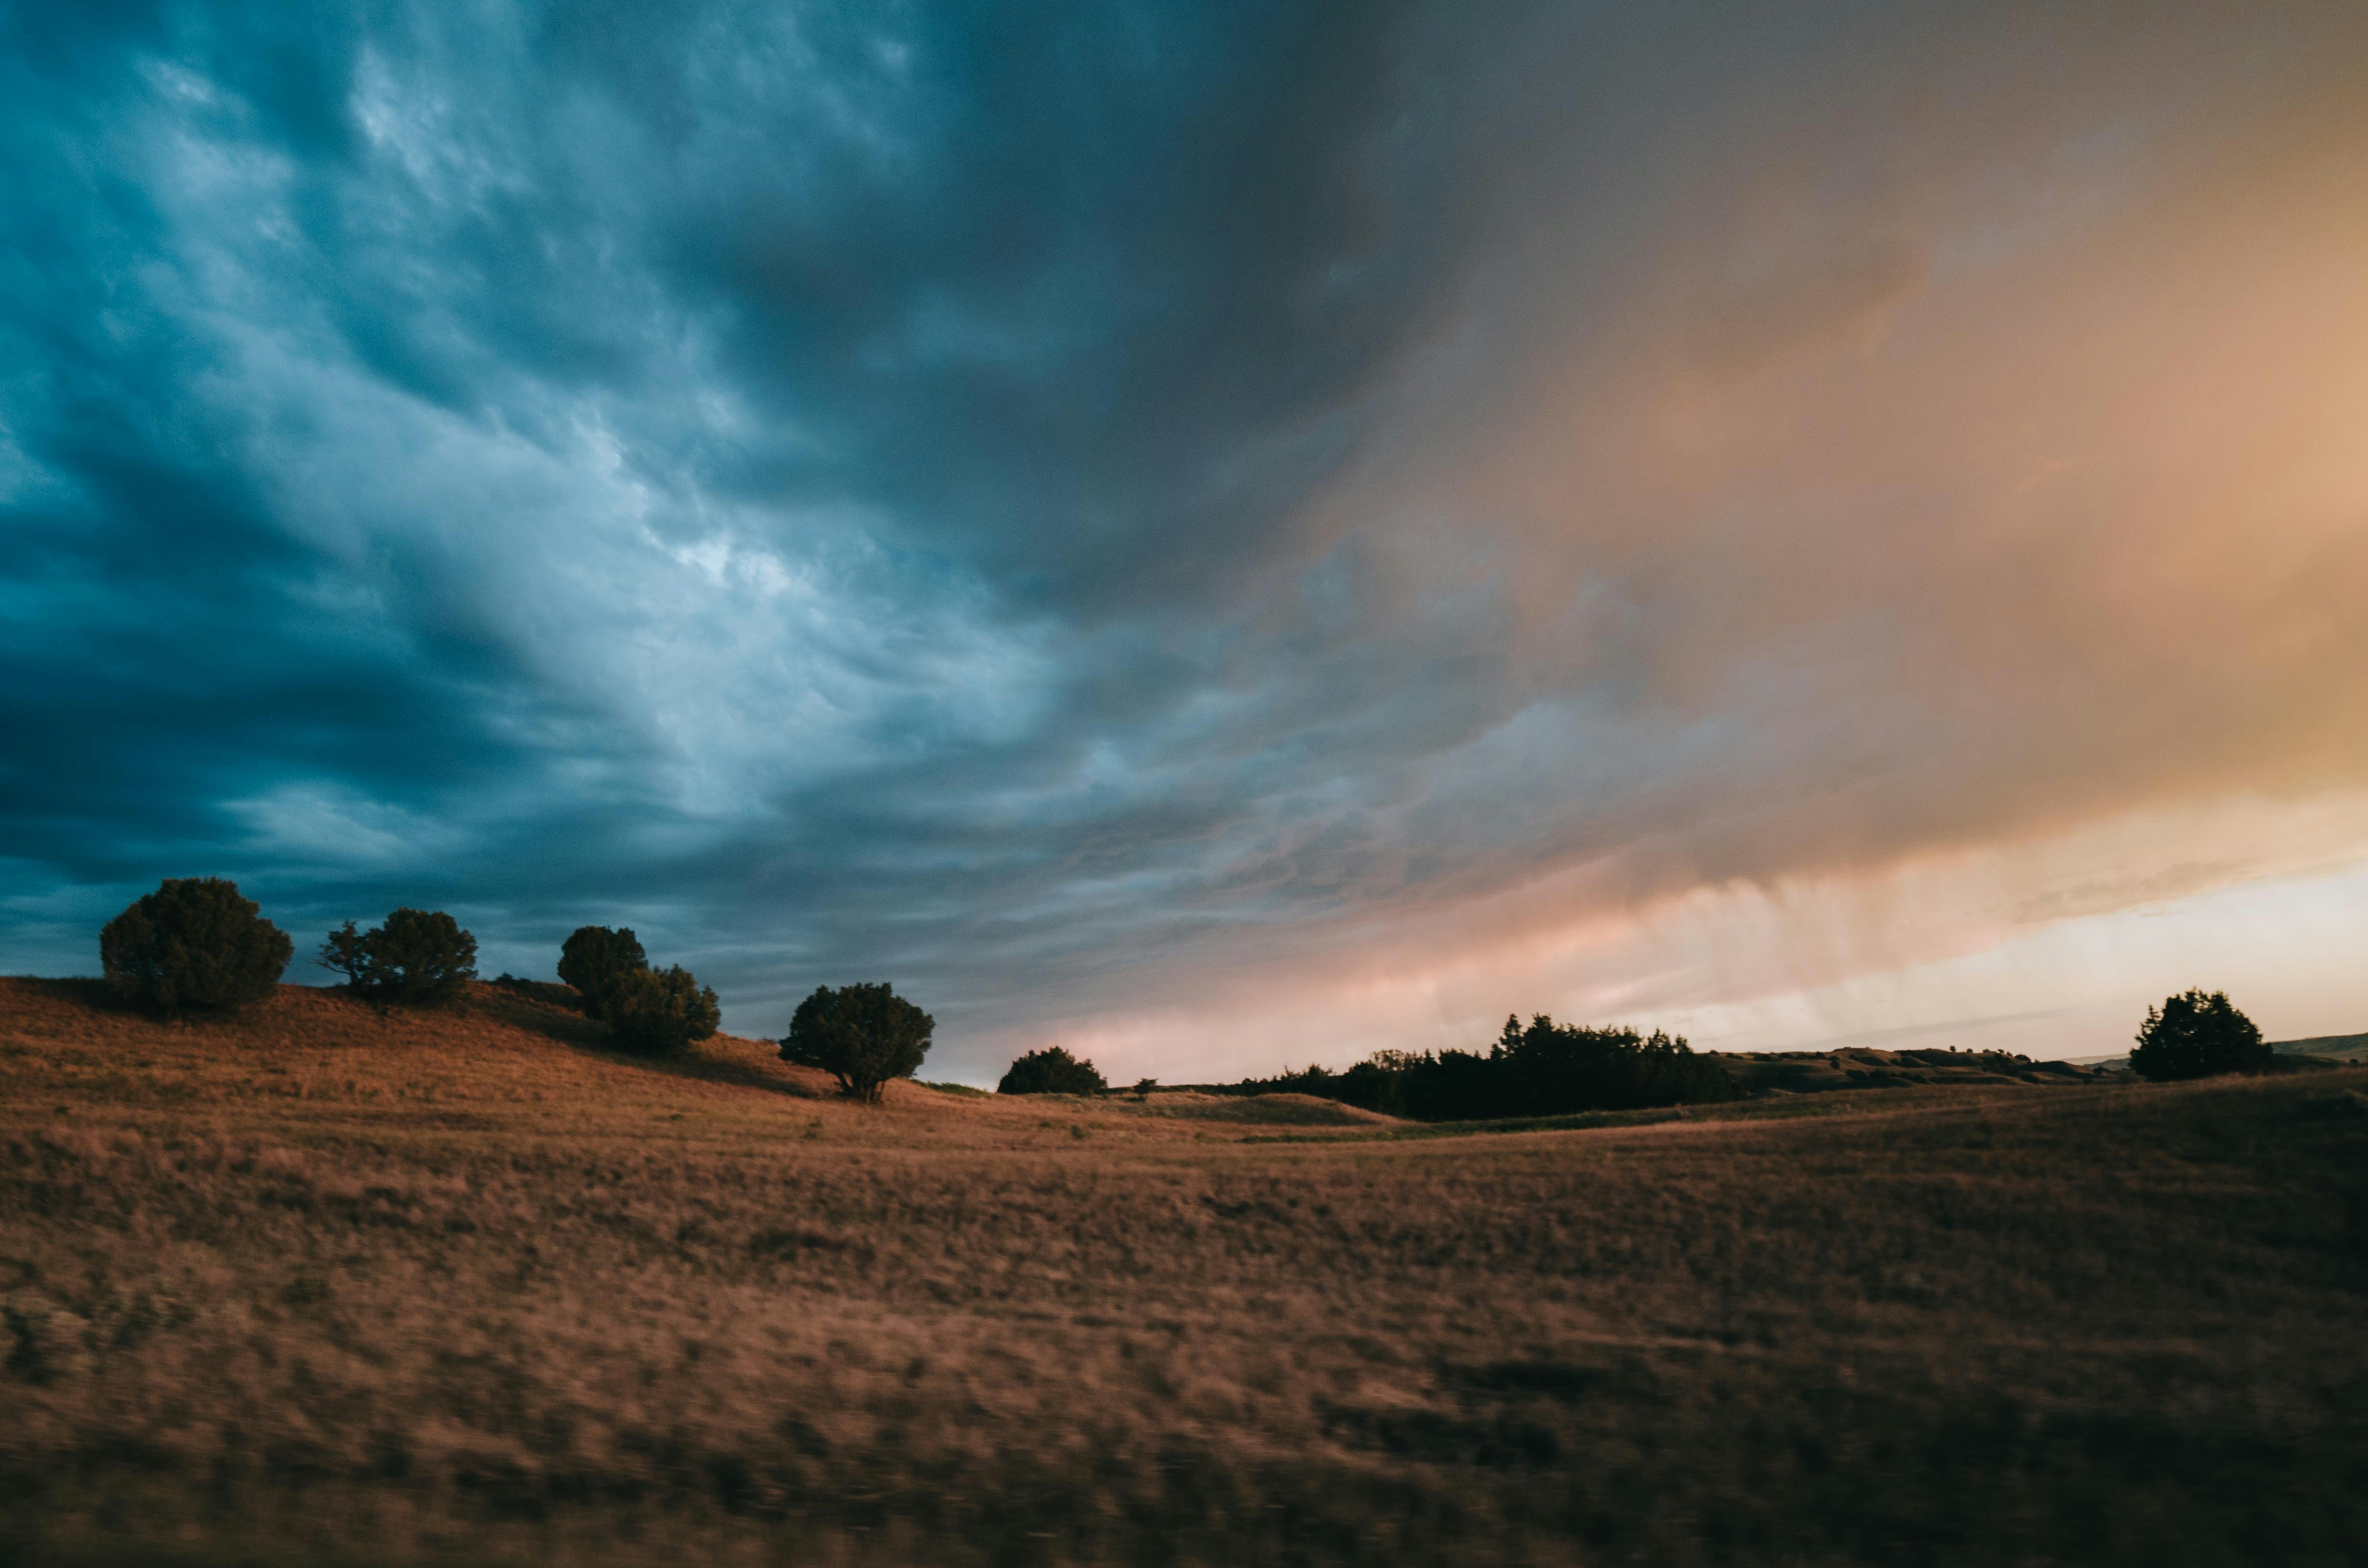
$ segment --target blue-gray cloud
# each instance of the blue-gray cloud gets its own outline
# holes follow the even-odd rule
[[[1206,616],[1355,437],[1359,384],[1442,259],[1429,206],[1442,174],[1403,14],[1389,6],[909,9],[761,6],[414,7],[301,21],[279,6],[12,12],[7,161],[22,173],[6,232],[6,402],[10,597],[6,842],[23,869],[17,942],[51,963],[90,906],[165,870],[236,869],[298,926],[398,898],[463,905],[516,961],[578,916],[637,916],[773,994],[851,964],[993,972],[1011,931],[1063,923],[1041,907],[1199,844],[1245,802],[1144,790],[1123,738],[1220,681],[1235,639]]]

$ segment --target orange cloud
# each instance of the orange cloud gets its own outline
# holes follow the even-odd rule
[[[2100,97],[2038,105],[1897,102],[1875,87],[1820,120],[1713,147],[1689,146],[1668,208],[1622,208],[1616,241],[1568,215],[1531,216],[1388,383],[1393,417],[1306,520],[1304,562],[1356,552],[1369,639],[1431,637],[1440,604],[1488,599],[1503,616],[1505,690],[1495,727],[1444,753],[1392,821],[1413,854],[1452,844],[1468,864],[1373,894],[1363,915],[1246,980],[1235,1019],[1281,1007],[1290,1040],[1339,1018],[1338,1046],[1464,1037],[1509,1006],[1708,1007],[1931,965],[2021,939],[2017,930],[2199,898],[2220,887],[2345,863],[2368,839],[2368,111],[2347,74],[2243,90],[2217,82],[2166,110],[2094,40],[2065,71]],[[2136,124],[2139,145],[2089,165],[2074,143]],[[1888,142],[1850,180],[1850,142],[1889,110]],[[1581,165],[1558,194],[1583,208],[1601,176]],[[1529,206],[1550,207],[1557,188],[1531,166]],[[1133,1025],[1137,1043],[1188,1027]]]

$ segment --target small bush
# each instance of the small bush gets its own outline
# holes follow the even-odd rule
[[[475,975],[476,939],[447,913],[399,908],[392,913],[384,925],[361,933],[351,920],[326,937],[317,959],[324,967],[347,974],[348,988],[357,995],[385,1003],[421,1005],[456,998]]]
[[[1090,1062],[1075,1058],[1062,1047],[1053,1046],[1019,1056],[999,1082],[996,1093],[1007,1095],[1053,1094],[1090,1095],[1102,1093],[1108,1086],[1103,1075]]]
[[[690,972],[677,965],[664,971],[628,971],[609,984],[605,1013],[619,1045],[643,1054],[657,1055],[682,1050],[693,1041],[712,1037],[720,1022],[720,1007],[715,991],[700,985]]]
[[[108,922],[100,934],[100,957],[108,984],[136,1005],[165,1011],[208,1010],[236,1007],[271,995],[293,951],[290,938],[260,915],[258,905],[240,895],[234,883],[222,878],[167,879]]]
[[[928,1051],[934,1023],[932,1017],[894,994],[888,983],[855,983],[837,989],[820,987],[799,1006],[780,1051],[782,1060],[832,1074],[848,1098],[877,1104],[887,1081],[914,1074]]]
[[[2132,1069],[2141,1076],[2157,1081],[2188,1079],[2237,1072],[2261,1071],[2275,1065],[2275,1052],[2263,1040],[2260,1029],[2220,992],[2207,994],[2195,987],[2167,999],[2159,1008],[2150,1008],[2130,1059]]]
[[[587,1017],[605,1018],[611,992],[629,978],[650,971],[645,953],[632,928],[611,928],[588,926],[576,929],[564,942],[557,968],[559,978],[580,993]]]

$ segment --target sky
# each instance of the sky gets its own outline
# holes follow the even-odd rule
[[[232,876],[308,955],[328,927],[404,905],[450,909],[479,937],[482,970],[545,977],[575,926],[623,925],[719,989],[730,1030],[772,1036],[815,985],[888,979],[939,1020],[929,1076],[990,1083],[1017,1051],[1063,1042],[1122,1080],[1198,1081],[1492,1040],[1506,1013],[1670,1028],[1719,1050],[1907,1043],[2103,1055],[2169,991],[2224,987],[2275,1038],[2368,1030],[2368,9],[2349,4],[1088,4],[0,5],[0,970],[95,973],[97,926],[164,876]]]

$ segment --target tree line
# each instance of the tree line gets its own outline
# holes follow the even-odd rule
[[[133,1006],[168,1014],[236,1009],[271,996],[294,953],[293,942],[227,879],[167,879],[109,921],[99,933],[102,971],[110,989]],[[561,947],[556,971],[580,1012],[607,1026],[618,1047],[644,1055],[666,1055],[713,1036],[721,1024],[718,994],[678,963],[661,969],[651,963],[633,929],[586,926],[572,933]],[[820,987],[799,1006],[779,1050],[783,1060],[830,1073],[851,1098],[877,1104],[886,1082],[916,1073],[930,1045],[934,1019],[883,983]],[[383,1008],[432,1006],[457,999],[476,977],[477,939],[448,913],[404,907],[366,931],[351,919],[326,934],[315,955],[322,966],[345,976],[344,991]],[[497,983],[532,991],[536,984],[503,975]]]
[[[1219,1088],[1228,1094],[1300,1093],[1426,1122],[1488,1119],[1720,1102],[1743,1096],[1725,1065],[1666,1032],[1567,1025],[1539,1013],[1525,1026],[1511,1015],[1487,1051],[1382,1051],[1339,1073],[1318,1065]],[[165,1012],[235,1008],[271,995],[293,953],[293,943],[226,879],[168,879],[107,923],[99,936],[106,983],[132,1004]],[[680,1051],[716,1033],[721,1018],[717,994],[677,963],[662,970],[651,962],[632,928],[580,926],[561,946],[557,972],[585,1016],[606,1024],[619,1047],[652,1056]],[[779,1050],[782,1060],[831,1074],[848,1097],[877,1104],[888,1081],[915,1074],[930,1047],[934,1019],[882,983],[819,987],[798,1006]],[[316,960],[345,977],[345,991],[383,1007],[431,1006],[456,998],[475,977],[476,939],[448,913],[401,907],[367,930],[349,919],[324,936]],[[2129,1061],[2141,1077],[2176,1079],[2271,1069],[2276,1058],[2257,1027],[2219,992],[2187,991],[2149,1010]],[[998,1083],[999,1094],[1103,1095],[1110,1086],[1094,1064],[1056,1045],[1021,1054]],[[1139,1097],[1156,1086],[1148,1078],[1134,1086]]]
[[[1382,1051],[1338,1074],[1319,1065],[1266,1079],[1245,1078],[1231,1093],[1297,1092],[1426,1122],[1486,1119],[1722,1102],[1741,1098],[1744,1093],[1719,1060],[1693,1052],[1685,1039],[1656,1030],[1647,1036],[1625,1026],[1594,1028],[1557,1023],[1550,1015],[1538,1014],[1525,1026],[1508,1015],[1497,1040],[1484,1051],[1450,1049],[1435,1052]]]
[[[1562,1024],[1541,1013],[1526,1026],[1508,1015],[1497,1039],[1486,1051],[1383,1051],[1338,1073],[1320,1064],[1211,1088],[1212,1093],[1238,1095],[1298,1093],[1425,1122],[1493,1119],[1719,1102],[1743,1098],[1743,1091],[1719,1060],[1693,1052],[1685,1039],[1656,1030],[1647,1037],[1627,1027],[1590,1028]],[[2257,1026],[2221,993],[2192,989],[2148,1011],[2129,1061],[2138,1077],[2166,1081],[2271,1070],[2277,1058]],[[1055,1046],[1022,1054],[999,1083],[997,1093],[1095,1096],[1110,1090],[1095,1063]],[[1134,1087],[1139,1097],[1157,1086],[1147,1078]]]
[[[1485,1052],[1451,1050],[1439,1052],[1382,1051],[1339,1073],[1319,1065],[1215,1088],[1221,1094],[1298,1093],[1423,1121],[1481,1119],[1717,1102],[1742,1097],[1742,1091],[1718,1060],[1693,1053],[1685,1040],[1658,1030],[1646,1037],[1630,1027],[1588,1028],[1560,1024],[1541,1013],[1525,1027],[1509,1016],[1497,1040]],[[997,1087],[1005,1095],[1055,1094],[1087,1096],[1108,1092],[1107,1081],[1094,1064],[1055,1046],[1024,1054],[1014,1062]],[[1144,1096],[1157,1085],[1145,1079],[1133,1092]]]

